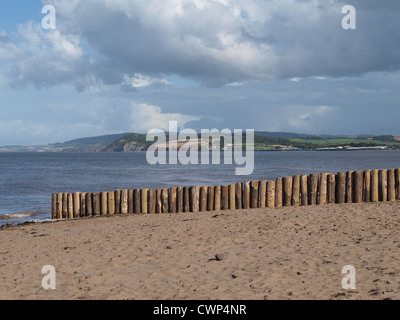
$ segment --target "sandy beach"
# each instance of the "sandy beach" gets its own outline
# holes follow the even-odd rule
[[[7,227],[0,230],[0,299],[45,299],[90,300],[94,299],[175,300],[231,299],[240,300],[317,299],[400,299],[400,215],[400,201],[387,203],[330,205],[294,208],[262,209],[180,214],[114,216]],[[42,268],[47,265],[55,266],[56,274],[56,290],[46,290],[42,289]],[[356,289],[346,290],[342,288],[342,268],[347,265],[355,266],[356,273]],[[226,256],[220,261],[215,259],[216,253]]]

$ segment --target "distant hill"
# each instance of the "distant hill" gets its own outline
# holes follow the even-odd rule
[[[59,147],[63,146],[64,147],[77,147],[89,145],[104,144],[108,144],[125,136],[131,135],[134,133],[123,133],[121,134],[114,134],[101,136],[82,138],[76,139],[62,143],[59,143],[51,144],[52,146]]]

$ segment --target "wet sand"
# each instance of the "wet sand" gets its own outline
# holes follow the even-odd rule
[[[400,299],[400,201],[387,203],[330,205],[292,208],[262,209],[180,214],[114,216],[26,225],[4,228],[0,232],[0,299],[56,299],[77,300],[120,299],[151,300],[180,299],[184,300],[223,299],[245,300],[320,299]],[[42,289],[42,267],[50,264],[56,269],[56,290],[46,290]],[[346,290],[342,288],[342,268],[347,265],[355,266],[356,273],[356,290]],[[226,259],[218,262],[215,258],[216,253],[224,255]]]

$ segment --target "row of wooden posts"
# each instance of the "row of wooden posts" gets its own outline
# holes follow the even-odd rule
[[[278,178],[274,181],[250,181],[222,186],[210,186],[172,187],[168,189],[140,189],[118,190],[110,192],[86,193],[56,193],[52,195],[52,219],[64,219],[95,216],[135,213],[141,214],[180,213],[259,208],[272,207],[318,205],[336,203],[351,203],[389,201],[400,200],[400,169],[380,170],[351,171],[334,174],[327,173],[304,175],[296,175],[292,177]]]

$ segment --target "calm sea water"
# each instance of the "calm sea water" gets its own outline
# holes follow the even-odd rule
[[[146,160],[146,154],[141,152],[129,153],[0,153],[0,225],[8,223],[18,223],[30,220],[42,220],[51,218],[51,194],[62,192],[92,192],[111,191],[117,189],[152,188],[164,188],[172,186],[209,185],[221,185],[252,180],[271,179],[298,174],[305,174],[327,172],[335,173],[340,171],[391,168],[400,167],[400,151],[310,151],[278,152],[255,152],[255,168],[252,176],[235,176],[235,165],[149,165]]]

